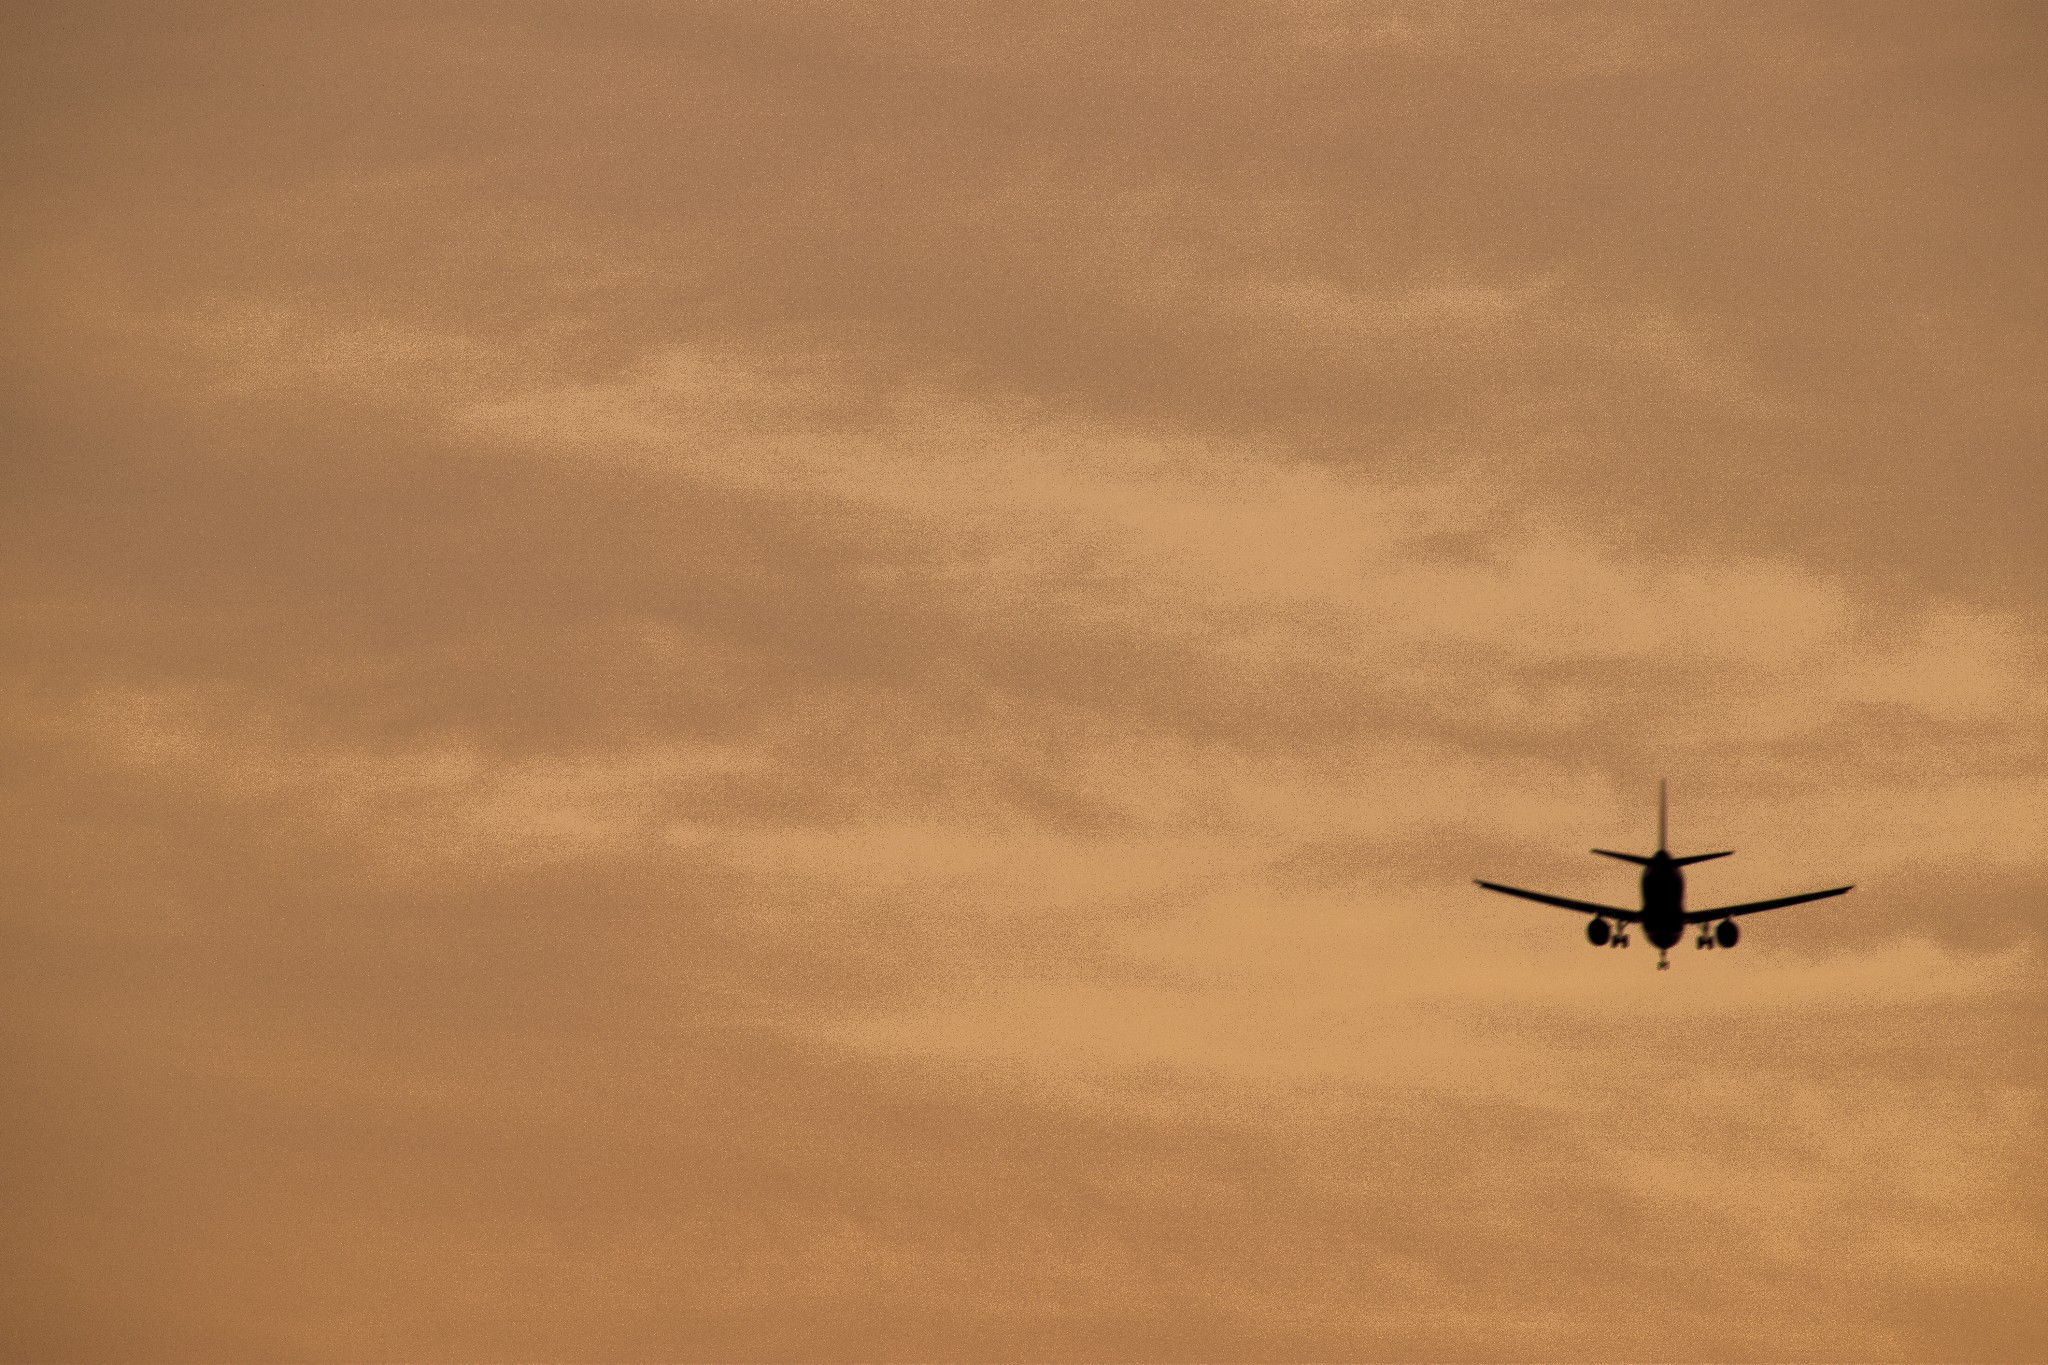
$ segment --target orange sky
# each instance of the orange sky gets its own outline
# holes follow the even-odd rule
[[[2044,780],[2048,25],[2032,5],[617,3],[583,4],[151,4],[22,6],[7,22],[8,282],[5,1023],[4,1357],[35,1361],[2015,1360],[2048,1353]],[[1473,876],[1626,901],[1631,874],[1586,847],[1648,848],[1663,776],[1679,851],[1741,850],[1692,874],[1696,904],[1857,882],[1853,895],[1750,920],[1737,953],[1593,952],[1575,916],[1478,892]]]

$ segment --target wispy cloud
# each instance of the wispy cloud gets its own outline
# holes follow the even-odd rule
[[[40,27],[33,126],[78,172],[39,172],[19,275],[22,492],[12,513],[10,1096],[25,1172],[7,1317],[35,1357],[870,1359],[2021,1358],[2039,1321],[2041,745],[2048,695],[2028,459],[2039,420],[2022,113],[2039,100],[2009,15],[1968,7],[1934,36],[1919,15],[1318,6],[1140,12],[709,4],[668,11],[253,15]],[[1755,920],[1737,953],[1592,952],[1572,915],[1484,895],[1475,874],[1621,902],[1630,874],[1583,852],[1650,838],[1656,779],[1671,778],[1676,844],[1742,850],[1690,882],[1704,905],[1855,880],[1853,896]]]

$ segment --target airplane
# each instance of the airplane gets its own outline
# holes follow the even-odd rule
[[[1853,885],[1698,911],[1684,910],[1684,866],[1730,855],[1733,850],[1674,857],[1666,849],[1666,784],[1660,781],[1658,809],[1658,848],[1649,856],[1595,849],[1593,853],[1641,865],[1642,909],[1633,911],[1531,891],[1476,879],[1476,884],[1485,889],[1593,915],[1585,930],[1592,945],[1629,946],[1628,924],[1640,923],[1651,943],[1659,948],[1658,969],[1669,969],[1668,950],[1679,942],[1687,925],[1700,925],[1695,947],[1701,949],[1735,947],[1741,934],[1734,917],[1841,895],[1853,889]],[[1610,917],[1621,923],[1611,931],[1606,919]],[[1710,934],[1707,926],[1719,921]]]

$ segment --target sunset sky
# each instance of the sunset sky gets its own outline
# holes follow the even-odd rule
[[[64,3],[6,19],[5,901],[0,940],[0,1358],[27,1361],[2040,1361],[2048,1356],[2048,12],[2037,4],[927,3]],[[1856,883],[1851,895],[1749,919],[1736,952],[1594,951],[1578,915],[1483,893],[1473,877],[1632,905],[1635,873],[1586,849],[1650,850],[1665,777],[1675,851],[1739,850],[1690,873],[1695,906]]]

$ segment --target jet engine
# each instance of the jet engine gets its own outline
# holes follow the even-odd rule
[[[1714,936],[1719,945],[1723,948],[1733,948],[1739,940],[1740,934],[1739,927],[1731,920],[1721,920],[1714,932]]]
[[[1608,943],[1611,935],[1610,926],[1604,918],[1596,916],[1587,923],[1586,935],[1590,943],[1596,946],[1603,946]]]

